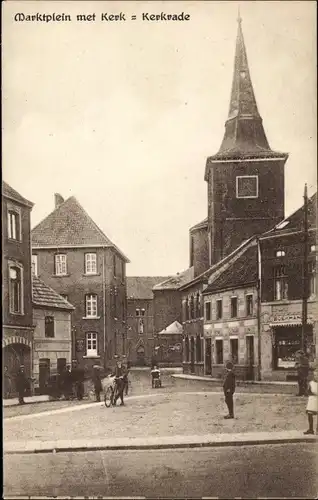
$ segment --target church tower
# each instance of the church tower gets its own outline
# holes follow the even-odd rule
[[[252,236],[268,230],[284,218],[284,166],[289,154],[276,152],[271,149],[268,143],[256,102],[250,75],[242,29],[242,21],[239,15],[232,88],[228,118],[225,124],[225,132],[221,146],[217,154],[208,158],[206,164],[205,179],[208,184],[208,220],[209,254],[210,266],[227,255],[241,243]]]

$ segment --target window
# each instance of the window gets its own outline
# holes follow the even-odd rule
[[[96,253],[86,253],[85,256],[85,274],[96,274],[97,272],[97,257]]]
[[[190,297],[190,319],[194,319],[195,317],[195,313],[194,298],[192,294]]]
[[[196,317],[199,318],[201,317],[201,297],[199,293],[197,293],[196,298]]]
[[[258,198],[258,176],[254,175],[249,175],[251,176],[237,176],[236,179],[236,197],[239,198]]]
[[[16,240],[20,240],[20,214],[16,211],[12,210],[8,210],[8,238],[11,239]]]
[[[144,323],[143,319],[140,318],[138,321],[138,332],[139,334],[143,334],[144,332]]]
[[[116,276],[116,256],[117,255],[113,254],[113,274],[115,278]]]
[[[189,350],[190,352],[189,345],[189,340],[188,335],[185,339],[185,361],[188,362],[189,362]]]
[[[233,363],[237,363],[238,361],[238,338],[231,338],[230,341],[230,349],[232,361]]]
[[[205,317],[206,321],[210,321],[211,319],[211,302],[205,302]]]
[[[55,274],[59,276],[68,274],[67,273],[67,258],[66,254],[56,254],[55,257]]]
[[[314,296],[316,293],[316,265],[315,261],[311,261],[313,262],[309,262],[308,269],[308,284],[309,288],[308,293],[309,291],[309,296]]]
[[[140,311],[140,315],[143,316],[145,316],[145,310],[143,307]]]
[[[52,316],[45,316],[45,337],[48,338],[54,338],[55,333],[54,322],[54,317]]]
[[[316,252],[316,245],[311,245],[310,248],[310,252]]]
[[[223,340],[220,339],[215,341],[216,353],[216,364],[223,364]]]
[[[288,285],[287,276],[285,272],[285,266],[278,266],[274,268],[274,299],[277,300],[286,300],[288,297]]]
[[[201,339],[199,335],[197,335],[196,338],[196,360],[197,362],[201,362],[202,360],[202,348]]]
[[[86,354],[88,357],[92,357],[97,356],[98,353],[97,348],[97,333],[87,333],[86,338]]]
[[[231,300],[231,317],[236,319],[238,310],[237,307],[237,297],[232,297]]]
[[[276,257],[284,257],[285,255],[285,251],[281,250],[277,250],[279,251],[276,251]]]
[[[253,295],[251,294],[247,295],[246,296],[246,316],[252,316],[253,314]]]
[[[136,310],[136,316],[139,317],[140,315],[140,310],[138,307]]]
[[[32,254],[32,273],[34,276],[38,276],[38,256],[34,254]]]
[[[9,264],[9,307],[11,313],[16,313],[23,314],[23,280],[22,282],[23,275],[23,271],[22,267],[20,267],[14,264]]]
[[[90,295],[86,295],[86,317],[89,318],[97,317],[97,295],[93,294],[88,294]]]
[[[216,319],[221,319],[223,315],[223,310],[222,299],[218,299],[216,302]]]

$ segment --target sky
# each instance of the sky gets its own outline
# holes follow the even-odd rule
[[[189,228],[207,216],[207,187],[204,177],[206,158],[216,153],[221,145],[228,111],[234,63],[238,3],[234,1],[153,2],[66,2],[9,2],[2,3],[3,27],[3,178],[22,195],[33,202],[32,228],[54,209],[54,192],[64,197],[75,196],[96,223],[132,262],[127,267],[127,275],[171,275],[189,267]],[[259,110],[271,149],[290,153],[285,170],[285,212],[287,216],[301,205],[305,181],[311,195],[316,189],[316,2],[241,2],[240,9],[250,71]],[[69,13],[73,20],[67,23],[14,22],[16,12],[31,13]],[[147,22],[140,19],[142,12],[159,13],[190,13],[190,20],[182,22]],[[101,22],[99,14],[122,11],[128,18],[126,22]],[[96,13],[96,22],[76,22],[75,15]],[[132,13],[138,17],[134,22],[130,18]]]

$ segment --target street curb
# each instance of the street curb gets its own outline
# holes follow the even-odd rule
[[[222,447],[267,445],[280,444],[307,443],[312,443],[317,444],[317,436],[311,436],[291,437],[273,438],[246,440],[242,439],[236,440],[212,441],[201,441],[199,440],[190,442],[166,443],[122,444],[113,444],[66,446],[45,446],[37,448],[23,449],[24,448],[7,450],[4,448],[4,455],[21,454],[35,454],[75,452],[102,451],[142,450],[153,450],[176,449]]]

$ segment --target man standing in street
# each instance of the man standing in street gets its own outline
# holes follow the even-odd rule
[[[19,400],[19,404],[25,404],[24,398],[25,392],[29,387],[29,383],[24,371],[24,365],[21,365],[18,371],[16,378],[16,386],[18,394]]]
[[[307,391],[308,380],[309,370],[309,361],[308,357],[303,350],[301,350],[296,352],[296,365],[298,386],[299,388],[297,396],[302,396],[306,395]]]
[[[226,365],[226,372],[224,380],[223,387],[225,397],[225,401],[228,408],[229,414],[224,417],[226,419],[233,419],[234,417],[234,410],[233,395],[235,391],[235,376],[233,372],[233,365],[231,362],[227,362]]]
[[[94,365],[93,368],[93,378],[94,390],[96,398],[96,401],[99,402],[101,401],[100,396],[100,394],[102,390],[102,386],[100,374],[100,368],[102,368],[98,365]]]
[[[73,361],[72,376],[72,381],[75,387],[75,393],[78,400],[82,400],[84,395],[84,370],[80,367],[78,366],[77,361]]]

